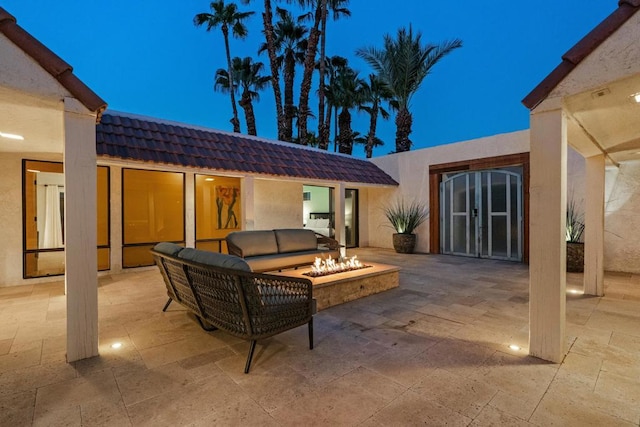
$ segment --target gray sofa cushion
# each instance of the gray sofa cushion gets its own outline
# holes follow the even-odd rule
[[[181,246],[174,243],[166,242],[162,242],[155,245],[153,249],[158,252],[171,256],[177,256],[185,247]]]
[[[178,255],[178,257],[189,261],[192,261],[207,265],[232,269],[251,272],[251,268],[244,259],[231,255],[224,254],[188,248],[184,248]]]
[[[278,246],[274,232],[270,230],[266,231],[245,231],[233,232],[227,235],[226,240],[239,247],[242,251],[243,258],[244,257],[273,254],[278,253]]]
[[[278,253],[285,253],[307,251],[317,249],[317,239],[314,232],[312,230],[298,229],[279,229],[273,231],[276,237],[278,249]]]

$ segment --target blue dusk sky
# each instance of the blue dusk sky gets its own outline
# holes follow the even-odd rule
[[[416,149],[525,129],[530,125],[528,111],[520,102],[561,60],[562,55],[617,7],[617,0],[547,0],[525,1],[502,0],[470,1],[398,0],[394,2],[379,0],[350,0],[351,17],[329,22],[327,54],[350,57],[350,65],[366,77],[372,70],[353,53],[357,48],[372,45],[381,46],[384,35],[410,24],[423,34],[423,41],[436,43],[457,37],[463,40],[464,47],[453,52],[436,65],[412,100],[413,126],[412,140]],[[209,11],[209,2],[201,0],[162,1],[134,0],[85,1],[69,0],[2,0],[0,5],[15,16],[20,25],[75,68],[75,74],[104,99],[111,109],[224,130],[231,131],[229,96],[212,90],[215,69],[226,67],[222,34],[218,29],[209,33],[193,25],[194,14]],[[257,55],[258,46],[263,42],[261,11],[263,1],[254,0],[250,6],[239,5],[240,10],[258,11],[247,23],[251,34],[244,40],[231,40],[231,56],[250,56],[268,65],[267,54]],[[273,93],[269,86],[255,106],[259,136],[275,138],[277,134]],[[387,144],[376,149],[373,156],[386,154],[395,149],[395,125],[392,119],[379,122],[378,135]],[[368,115],[354,112],[353,129],[364,134],[368,131]],[[363,147],[355,147],[354,155],[364,157]],[[310,121],[308,129],[317,130],[316,121]],[[242,131],[246,131],[244,119],[240,108]],[[317,111],[317,101],[312,98],[311,108]]]

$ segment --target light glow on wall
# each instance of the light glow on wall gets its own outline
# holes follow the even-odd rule
[[[0,137],[1,137],[8,139],[19,140],[24,140],[24,137],[21,135],[8,133],[0,132]]]

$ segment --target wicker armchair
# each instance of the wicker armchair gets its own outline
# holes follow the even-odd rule
[[[307,323],[309,336],[309,347],[313,350],[313,315],[315,311],[315,302],[312,296],[312,285],[310,280],[255,273],[196,262],[180,258],[180,253],[174,254],[163,253],[153,248],[152,253],[164,279],[169,298],[164,311],[172,301],[176,301],[194,313],[204,330],[220,329],[239,338],[251,341],[250,348],[245,367],[245,373],[249,372],[257,340],[272,336]],[[215,253],[216,259],[229,260],[236,257]]]

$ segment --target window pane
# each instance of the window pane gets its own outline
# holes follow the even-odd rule
[[[195,205],[196,241],[217,238],[223,238],[232,231],[241,230],[241,179],[215,176],[195,175]]]
[[[109,167],[98,166],[97,171],[97,246],[109,246]]]
[[[65,273],[65,251],[56,251],[54,252],[49,252],[29,253],[25,254],[25,278],[42,277],[46,276],[61,275]]]
[[[506,194],[507,190],[506,185],[506,175],[502,173],[491,173],[491,211],[495,213],[496,212],[506,212]]]
[[[494,216],[491,218],[492,224],[492,256],[505,257],[507,256],[507,240],[506,236],[507,226],[507,216]]]
[[[464,174],[453,179],[453,206],[454,212],[466,212],[467,208],[466,206],[467,196],[467,176],[468,175]]]
[[[102,271],[109,270],[110,266],[110,249],[108,248],[101,248],[97,250],[98,260],[97,258],[98,271]]]
[[[195,246],[197,249],[209,251],[211,252],[228,253],[227,245],[225,239],[220,241],[206,241],[196,242]]]
[[[124,169],[123,174],[123,244],[148,243],[166,241],[184,241],[184,174],[179,173]],[[126,266],[133,262],[122,261]]]

